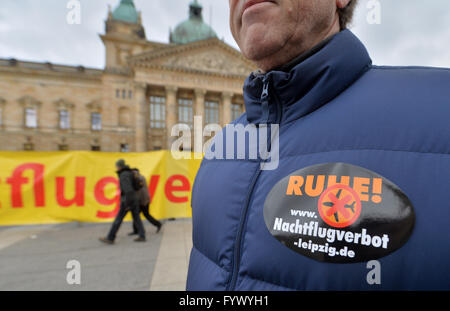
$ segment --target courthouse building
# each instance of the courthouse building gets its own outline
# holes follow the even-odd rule
[[[27,62],[14,59],[0,59],[0,150],[30,150],[43,151],[66,150],[87,150],[111,152],[140,152],[170,148],[172,140],[170,131],[175,124],[184,123],[192,126],[194,115],[203,116],[204,124],[217,123],[223,126],[239,116],[244,111],[242,85],[247,75],[254,69],[254,65],[243,57],[240,52],[218,39],[215,31],[203,21],[201,4],[194,0],[189,6],[189,18],[169,33],[169,43],[154,42],[147,40],[141,17],[132,0],[122,0],[114,10],[109,10],[104,34],[100,36],[105,46],[105,66],[103,70],[46,63]]]

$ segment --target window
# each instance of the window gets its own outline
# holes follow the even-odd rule
[[[219,122],[219,104],[218,102],[206,101],[205,104],[205,120],[206,124],[218,124]]]
[[[162,147],[160,146],[157,146],[153,147],[154,152],[155,151],[159,151],[162,150]]]
[[[128,153],[129,151],[129,145],[127,144],[121,144],[120,147],[120,152],[124,153]]]
[[[95,152],[101,151],[101,147],[98,145],[92,145],[91,147],[91,151],[97,151]]]
[[[27,151],[33,151],[34,149],[34,144],[29,142],[28,142],[24,144],[24,150]]]
[[[26,108],[25,111],[25,126],[28,128],[37,128],[37,112],[35,108]]]
[[[59,151],[67,151],[69,150],[69,146],[66,144],[62,144],[58,145],[58,147]]]
[[[189,125],[189,127],[192,127],[193,119],[193,101],[189,99],[179,99],[178,102],[178,113],[179,123],[183,123]]]
[[[101,114],[99,113],[91,113],[91,129],[94,131],[100,131],[102,128],[102,121]]]
[[[59,113],[59,125],[60,129],[70,129],[70,112],[67,110],[60,110]]]
[[[121,99],[119,98],[126,99],[132,99],[133,95],[133,91],[132,90],[120,89],[116,89],[116,98]]]
[[[237,120],[235,119],[239,118],[242,113],[242,109],[241,108],[242,106],[238,104],[232,104],[232,120]]]
[[[151,128],[161,129],[165,128],[166,116],[165,104],[166,100],[165,97],[155,96],[151,96],[150,99],[150,122]]]

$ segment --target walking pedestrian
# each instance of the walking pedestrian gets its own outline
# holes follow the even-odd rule
[[[133,170],[134,176],[139,182],[139,190],[137,191],[139,203],[140,212],[142,212],[146,219],[153,225],[157,227],[156,233],[160,232],[162,225],[162,223],[150,215],[149,209],[151,201],[151,197],[149,191],[145,177],[140,173],[139,169],[135,168]],[[133,221],[133,232],[129,233],[130,236],[138,234],[138,229],[137,225]]]
[[[123,159],[119,159],[116,163],[117,172],[119,179],[121,195],[120,200],[120,208],[118,213],[107,236],[99,239],[102,242],[108,244],[113,244],[117,233],[128,211],[131,211],[133,218],[133,222],[136,226],[139,237],[133,240],[137,242],[146,242],[145,234],[145,230],[140,217],[139,201],[137,191],[137,182],[135,179],[133,172]]]

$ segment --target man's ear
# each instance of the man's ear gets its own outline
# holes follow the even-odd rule
[[[336,0],[336,5],[338,9],[342,9],[346,7],[351,1],[352,0]]]

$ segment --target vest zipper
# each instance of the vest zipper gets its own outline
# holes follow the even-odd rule
[[[269,79],[267,75],[263,77],[263,87],[261,97],[260,99],[261,103],[262,115],[261,120],[262,118],[262,124],[267,124],[269,121],[269,117],[270,113],[269,108]]]
[[[240,221],[236,237],[234,248],[234,255],[232,259],[232,269],[230,279],[226,288],[227,291],[231,291],[235,290],[237,279],[238,274],[240,266],[240,261],[242,242],[244,228],[246,224],[248,211],[249,206],[251,197],[253,193],[256,183],[261,173],[261,163],[259,163],[257,170],[254,174],[252,178],[249,190],[246,197],[244,208],[241,214]],[[269,76],[265,75],[263,79],[263,87],[261,95],[261,104],[263,111],[262,119],[267,125],[269,127],[269,108],[269,91],[270,83]],[[277,99],[277,122],[281,121],[281,118],[279,101]]]

